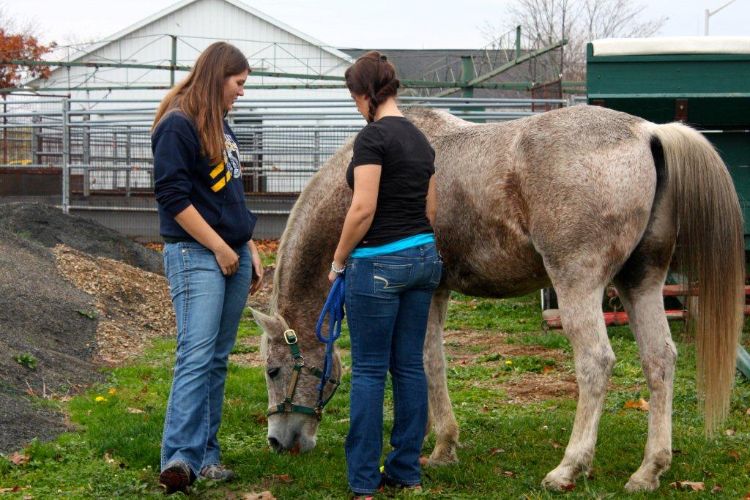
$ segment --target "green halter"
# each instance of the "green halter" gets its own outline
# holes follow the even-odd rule
[[[284,338],[287,344],[290,348],[294,363],[292,377],[288,386],[285,399],[279,404],[274,407],[270,407],[267,414],[269,416],[280,413],[301,413],[306,415],[315,416],[318,420],[322,419],[323,408],[331,399],[340,385],[340,380],[333,378],[324,379],[324,374],[319,368],[306,366],[297,343],[297,336],[294,330],[289,329],[283,332]],[[333,384],[333,389],[328,398],[323,399],[323,390],[321,390],[315,407],[310,407],[293,404],[292,400],[295,394],[300,375],[303,369],[321,380],[321,386],[328,384]]]

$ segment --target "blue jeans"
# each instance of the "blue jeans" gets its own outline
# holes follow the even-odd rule
[[[393,449],[385,459],[385,474],[391,479],[405,485],[415,485],[421,482],[419,458],[425,433],[428,414],[427,385],[423,365],[423,348],[430,305],[434,290],[440,282],[442,263],[433,242],[382,256],[351,259],[346,270],[346,310],[351,339],[352,373],[350,400],[350,427],[345,446],[350,490],[358,494],[370,494],[377,490],[381,477],[379,469],[383,436],[383,406],[386,377],[390,369],[393,387],[394,419],[390,443]]]
[[[234,345],[240,319],[247,300],[251,279],[251,258],[247,244],[234,248],[240,259],[239,270],[232,276],[224,276],[212,252],[196,242],[166,243],[163,254],[165,273],[168,279],[177,323],[177,347],[173,381],[166,412],[162,442],[161,465],[162,470],[170,461],[181,460],[187,463],[197,476],[203,466],[220,463],[220,450],[217,434],[221,421],[228,357]]]

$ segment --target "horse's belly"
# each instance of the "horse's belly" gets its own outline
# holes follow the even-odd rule
[[[483,242],[465,242],[465,248],[440,245],[441,241],[438,235],[438,241],[444,261],[444,285],[453,290],[469,295],[491,297],[508,297],[522,295],[549,285],[549,280],[541,257],[529,243],[522,245],[512,245],[503,247],[488,245]]]

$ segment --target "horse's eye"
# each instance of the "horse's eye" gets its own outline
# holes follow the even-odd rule
[[[280,368],[278,367],[274,367],[276,368],[271,368],[267,369],[267,373],[270,378],[272,379],[276,377],[279,373],[280,372]]]

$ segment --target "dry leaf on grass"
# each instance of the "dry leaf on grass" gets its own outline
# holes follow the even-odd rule
[[[241,500],[276,500],[270,491],[264,491],[260,493],[245,493],[241,495]]]
[[[9,458],[8,456],[9,461],[15,465],[19,466],[24,465],[28,463],[30,458],[27,455],[16,452],[12,453]]]
[[[705,491],[705,486],[703,482],[683,481],[677,481],[669,484],[670,486],[676,489],[680,490],[701,491]]]
[[[732,450],[727,453],[729,457],[733,458],[735,461],[739,461],[740,459],[740,454],[739,452],[735,450]]]
[[[722,486],[717,484],[711,489],[711,493],[714,494],[718,493],[724,490]]]
[[[280,474],[278,475],[274,475],[272,476],[274,480],[283,483],[290,483],[293,481],[290,475],[288,474]]]
[[[29,489],[29,486],[19,487],[21,486],[13,486],[15,487],[4,488],[0,488],[0,494],[9,493],[15,493]]]
[[[725,430],[725,435],[728,436],[734,436],[736,433],[737,432],[733,429],[729,429]]]
[[[649,411],[649,402],[642,398],[637,401],[631,400],[627,401],[624,405],[624,409],[635,409],[643,411]]]
[[[129,407],[126,409],[127,413],[134,414],[143,414],[144,412],[143,410],[136,408]]]

